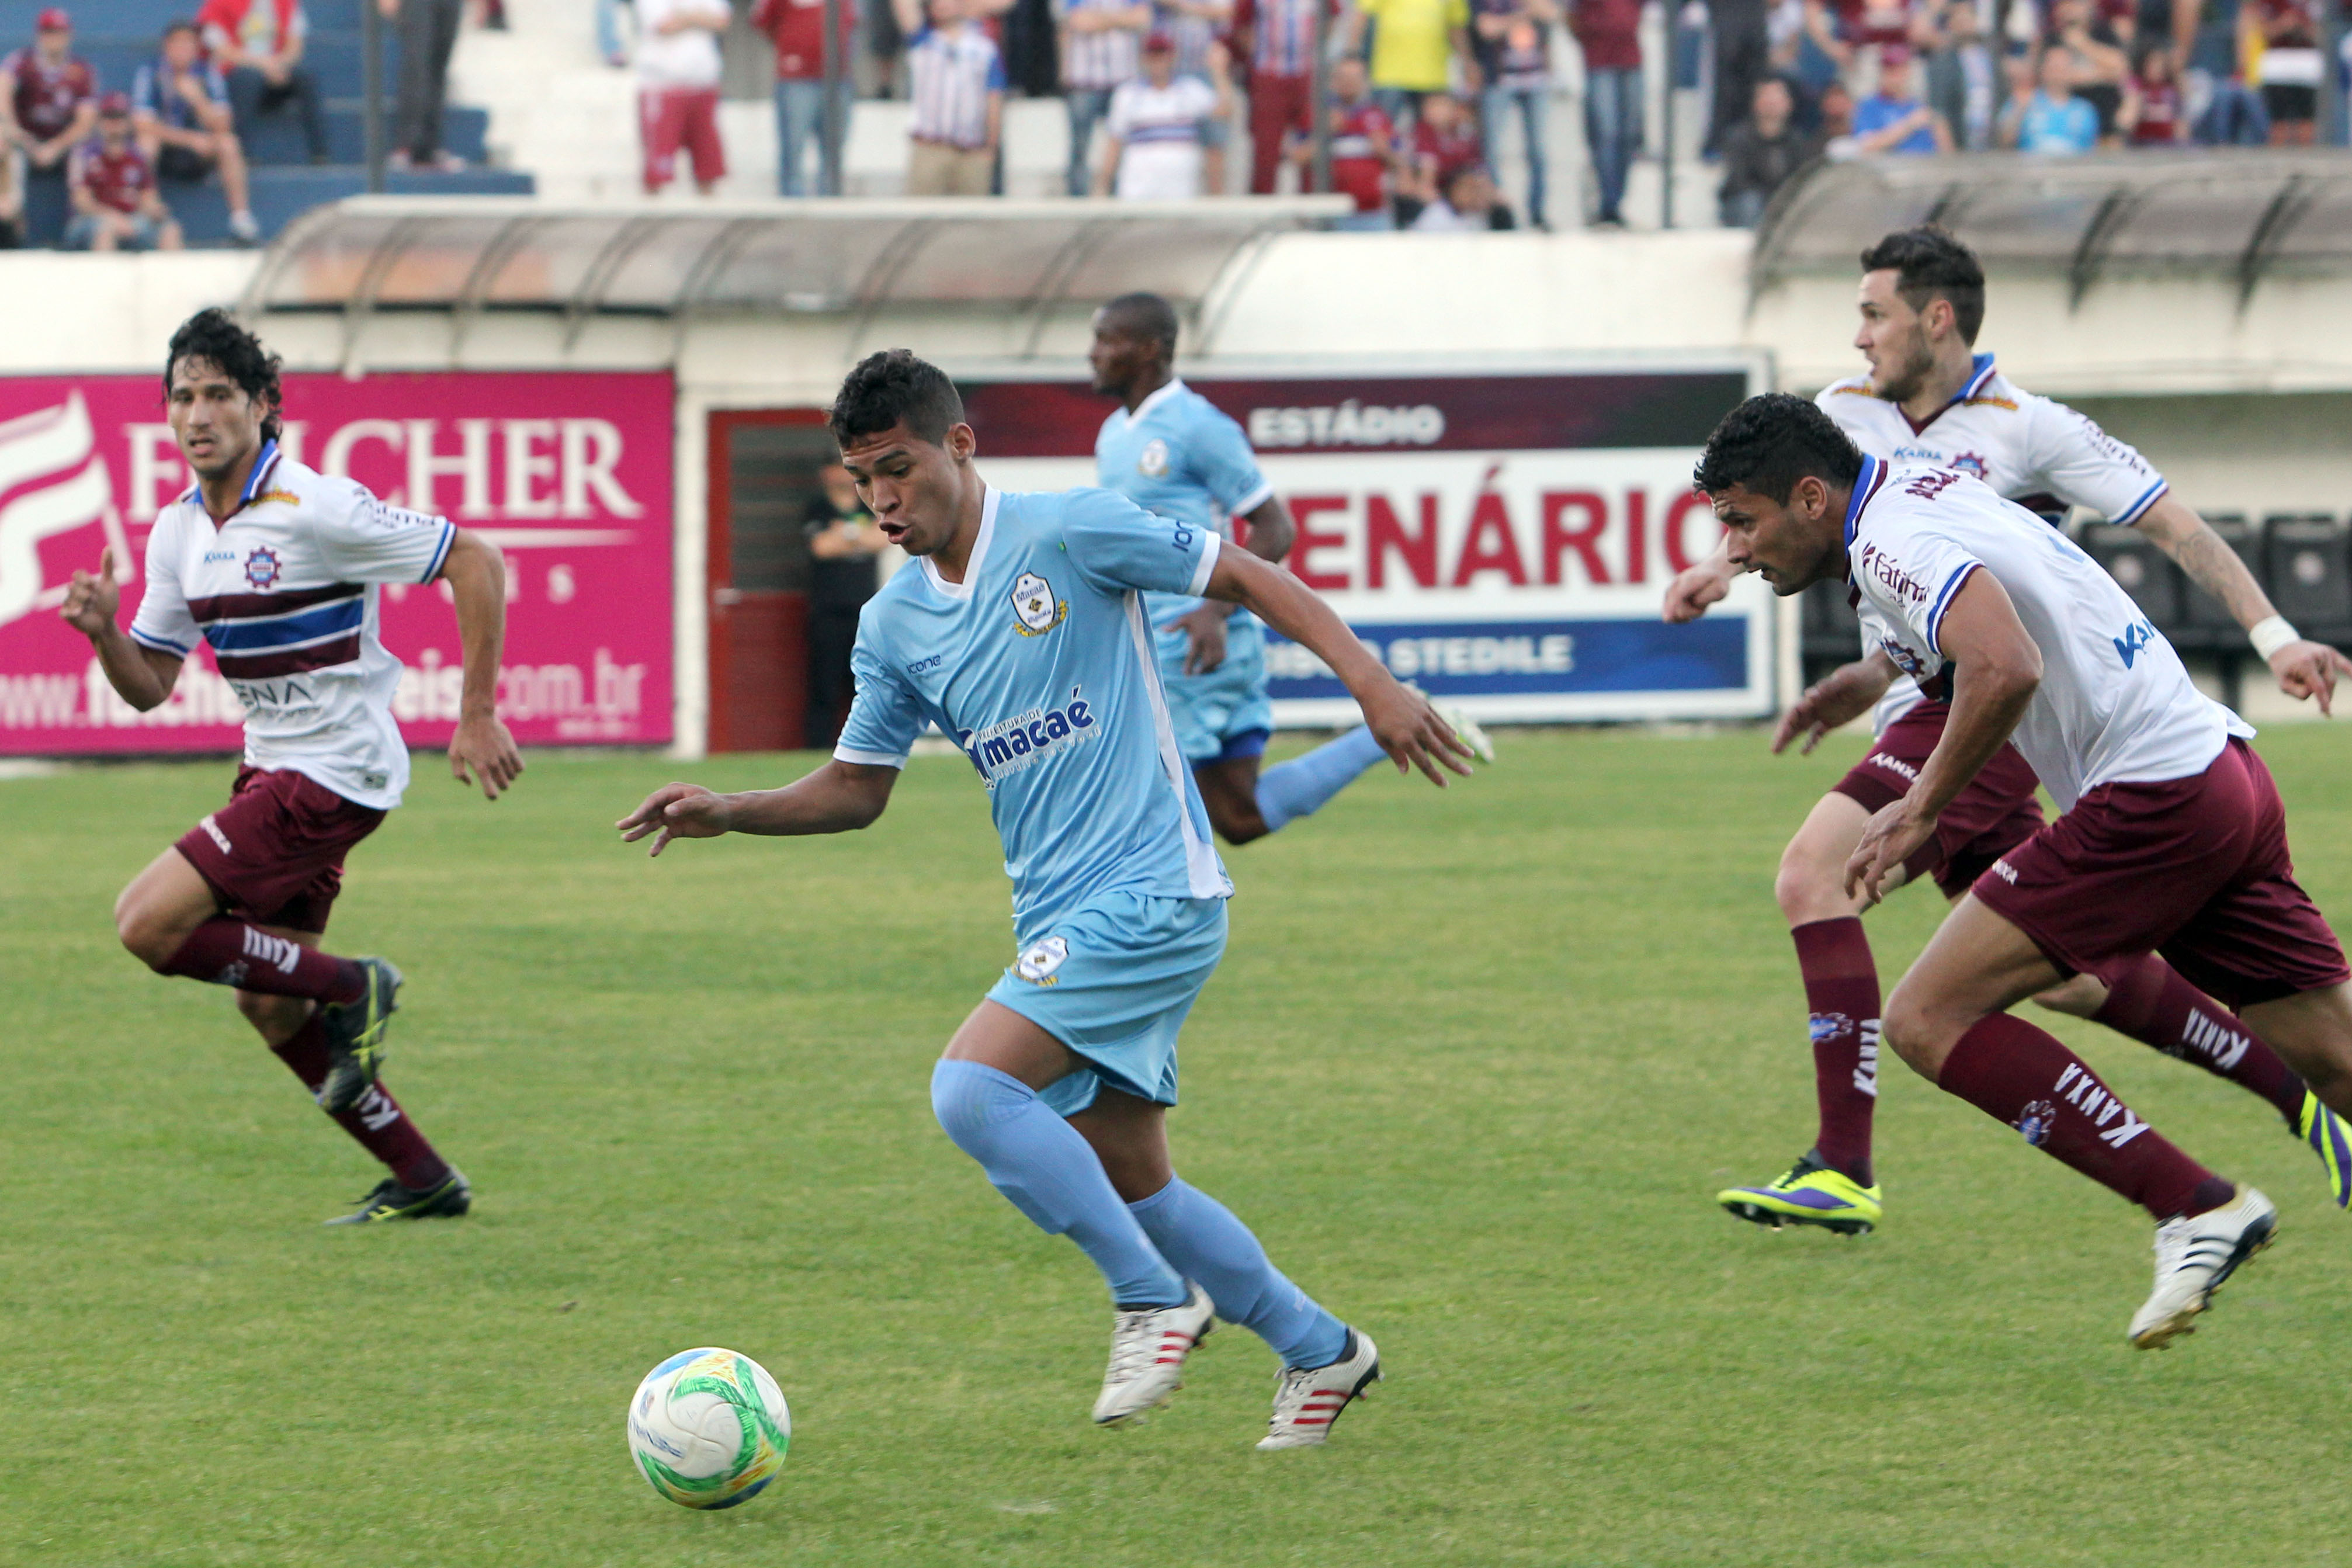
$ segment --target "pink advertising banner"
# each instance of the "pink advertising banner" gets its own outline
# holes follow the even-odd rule
[[[350,476],[392,503],[447,517],[499,547],[506,560],[509,614],[499,690],[499,710],[522,744],[655,743],[671,739],[673,384],[667,374],[456,374],[286,377],[286,450],[325,473]],[[60,755],[234,750],[241,744],[242,708],[201,647],[164,706],[142,714],[112,693],[85,640],[56,616],[72,570],[96,568],[106,543],[125,564],[122,621],[127,625],[142,589],[145,541],[156,511],[193,483],[165,423],[158,377],[144,376],[0,378],[0,754]],[[404,667],[394,710],[412,745],[446,742],[460,705],[460,643],[445,584],[382,590],[383,640]]]

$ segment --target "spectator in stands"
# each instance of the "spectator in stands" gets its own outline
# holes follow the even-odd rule
[[[1474,162],[1450,168],[1435,198],[1424,205],[1409,226],[1412,231],[1426,233],[1466,233],[1512,230],[1517,226],[1509,207],[1500,200],[1491,174],[1483,163]]]
[[[1630,168],[1643,144],[1644,107],[1639,29],[1642,0],[1571,0],[1569,25],[1583,53],[1585,68],[1584,129],[1599,194],[1595,226],[1624,227],[1622,205]]]
[[[374,0],[383,16],[393,25],[398,43],[399,65],[389,166],[396,170],[462,171],[466,161],[442,145],[448,66],[460,24],[465,0]]]
[[[1854,100],[1843,81],[1833,80],[1821,90],[1817,104],[1817,122],[1814,133],[1821,143],[1823,155],[1834,160],[1853,156],[1853,131]]]
[[[135,139],[128,95],[113,91],[101,98],[97,119],[98,133],[74,149],[68,158],[68,185],[72,214],[66,234],[67,247],[108,252],[122,248],[179,250],[183,244],[181,230],[156,191],[153,168]]]
[[[164,30],[157,58],[136,72],[131,95],[133,126],[138,141],[158,178],[200,183],[218,174],[230,209],[229,226],[232,236],[241,244],[255,244],[261,235],[250,208],[248,175],[242,148],[235,133],[226,84],[218,70],[204,58],[195,25],[178,20]]]
[[[1964,151],[1982,151],[1991,147],[2004,84],[1999,54],[1993,43],[1986,37],[1976,0],[1949,0],[1943,9],[1936,33],[1933,54],[1927,58],[1927,101],[1950,128],[1955,145]]]
[[[1726,135],[1723,151],[1724,177],[1717,193],[1721,223],[1727,227],[1755,227],[1774,193],[1799,169],[1819,153],[1817,141],[1798,132],[1793,123],[1795,99],[1786,80],[1769,76],[1755,87],[1749,116]]]
[[[226,79],[236,129],[242,143],[251,143],[258,120],[292,107],[299,117],[310,163],[327,163],[330,155],[320,96],[313,75],[302,68],[309,22],[299,0],[205,0],[196,18],[206,53]]]
[[[2317,0],[2242,0],[2239,22],[2245,37],[2241,58],[2255,58],[2262,103],[2269,122],[2270,145],[2312,145],[2315,140],[2318,93],[2323,70]]]
[[[2120,146],[2121,133],[2117,121],[2129,66],[2126,36],[2132,25],[2128,19],[2095,7],[2091,0],[2057,0],[2052,10],[2051,37],[2044,42],[2070,55],[2074,96],[2090,104],[2096,117],[2097,143]]]
[[[1370,98],[1367,72],[1360,58],[1349,55],[1331,67],[1328,150],[1332,191],[1350,196],[1355,211],[1333,224],[1341,230],[1385,230],[1394,227],[1390,202],[1391,174],[1396,153],[1394,127],[1383,110]],[[1303,165],[1311,154],[1311,146],[1303,141],[1294,148],[1293,157]]]
[[[858,496],[846,468],[830,463],[821,471],[822,492],[813,500],[803,520],[812,561],[807,637],[809,689],[803,744],[808,748],[831,751],[846,715],[854,686],[851,661],[861,606],[878,590],[877,559],[888,542]]]
[[[1491,170],[1499,170],[1507,121],[1515,111],[1520,121],[1528,175],[1528,211],[1531,226],[1546,229],[1547,163],[1545,135],[1551,79],[1549,34],[1562,14],[1555,0],[1472,0],[1474,41],[1484,88],[1478,105],[1483,160]]]
[[[924,26],[915,0],[897,0],[898,24],[911,37],[906,53],[910,71],[912,109],[907,193],[911,195],[986,196],[993,186],[1006,79],[1001,52],[973,14],[971,0],[929,0],[929,23]]]
[[[1248,62],[1247,87],[1253,158],[1250,190],[1256,195],[1275,195],[1277,170],[1288,146],[1311,133],[1312,57],[1317,0],[1237,0],[1234,22],[1234,56]]]
[[[1857,152],[1864,156],[1881,153],[1929,154],[1952,149],[1950,128],[1925,100],[1920,85],[1921,70],[1906,45],[1885,45],[1881,47],[1877,91],[1855,105],[1853,125]]]
[[[2179,146],[2188,141],[2189,124],[2176,72],[2173,51],[2161,41],[2144,44],[2137,54],[2134,74],[2126,96],[2121,120],[2130,145],[2137,147]]]
[[[630,55],[620,15],[627,7],[628,0],[594,0],[594,16],[597,47],[607,65],[616,68],[626,68],[630,63]]]
[[[1167,31],[1156,30],[1146,37],[1141,50],[1142,75],[1118,86],[1105,119],[1105,150],[1095,192],[1126,199],[1189,200],[1201,195],[1203,168],[1202,121],[1227,110],[1223,96],[1199,79],[1176,75],[1176,41]]]
[[[1461,101],[1448,91],[1426,95],[1414,127],[1402,138],[1394,202],[1399,226],[1411,226],[1423,207],[1440,200],[1444,187],[1454,172],[1470,164],[1485,165],[1483,142]]]
[[[1095,130],[1108,113],[1114,89],[1139,73],[1140,38],[1151,23],[1150,5],[1141,0],[1059,0],[1061,65],[1069,129],[1069,148],[1065,188],[1071,196],[1085,196],[1092,184],[1092,142]]]
[[[770,37],[775,51],[774,108],[779,146],[779,195],[789,197],[803,195],[809,187],[803,163],[812,145],[818,160],[817,195],[840,195],[826,180],[837,159],[837,142],[846,134],[852,86],[850,77],[856,0],[839,0],[835,57],[842,78],[841,124],[827,123],[824,20],[826,0],[756,0],[751,26]]]
[[[0,249],[17,249],[24,242],[26,168],[22,150],[6,142],[5,137],[0,137]]]
[[[1157,28],[1169,32],[1174,45],[1174,77],[1195,81],[1208,89],[1221,108],[1201,122],[1202,193],[1220,195],[1226,191],[1225,153],[1230,142],[1233,102],[1231,55],[1226,44],[1234,15],[1234,0],[1156,0]]]
[[[98,116],[97,79],[89,64],[71,54],[72,26],[67,12],[52,6],[37,14],[33,46],[18,48],[0,63],[0,89],[9,112],[8,140],[22,149],[32,171],[61,170],[71,150],[92,134]]]
[[[1772,0],[1711,0],[1704,8],[1705,28],[1712,37],[1712,88],[1704,152],[1710,155],[1719,155],[1727,134],[1751,111],[1755,87],[1775,68],[1770,62]]]
[[[2044,47],[2038,65],[2035,91],[2013,100],[2005,117],[2004,140],[2024,153],[2063,155],[2087,153],[2095,147],[2098,135],[2097,113],[2092,104],[2074,94],[2074,54],[2061,45]]]
[[[1358,0],[1349,52],[1360,51],[1366,23],[1372,24],[1368,81],[1373,97],[1393,126],[1402,127],[1427,93],[1447,90],[1451,84],[1450,68],[1458,58],[1464,87],[1474,91],[1481,87],[1480,72],[1470,47],[1470,0]]]
[[[690,154],[697,190],[708,197],[727,171],[718,121],[722,60],[718,40],[730,24],[727,0],[635,0],[638,31],[636,63],[646,192],[656,195],[675,178],[680,152]]]

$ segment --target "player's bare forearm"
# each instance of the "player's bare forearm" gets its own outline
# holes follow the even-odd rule
[[[1244,605],[1277,632],[1309,649],[1332,669],[1359,704],[1368,727],[1402,772],[1414,765],[1442,788],[1446,770],[1467,775],[1472,750],[1432,708],[1424,697],[1403,687],[1326,604],[1289,573],[1242,550],[1220,550],[1206,590],[1207,597]]]
[[[1802,694],[1780,721],[1771,747],[1777,754],[1801,733],[1806,737],[1800,754],[1810,754],[1826,734],[1866,712],[1885,693],[1898,672],[1885,652],[1876,650],[1864,659],[1841,667]]]
[[[671,783],[654,792],[636,809],[615,824],[626,843],[653,837],[649,853],[657,857],[673,839],[715,837],[731,832],[768,836],[806,836],[851,831],[867,826],[883,813],[898,776],[897,768],[848,763],[835,759],[793,784],[776,790],[722,795],[688,783]]]
[[[459,724],[449,746],[452,777],[461,784],[478,783],[487,799],[495,800],[525,768],[510,732],[496,714],[496,697],[502,651],[505,606],[505,574],[501,553],[471,531],[457,530],[439,574],[451,587],[460,635],[463,668]]]
[[[2138,522],[2138,530],[2174,560],[2192,581],[2221,602],[2242,627],[2251,628],[2276,613],[2273,605],[2245,563],[2201,517],[2168,492],[2155,502]]]
[[[1246,515],[1245,546],[1250,552],[1270,563],[1278,563],[1286,558],[1296,542],[1297,529],[1286,505],[1279,498],[1271,496]]]
[[[184,660],[181,655],[151,647],[128,636],[119,624],[120,591],[113,546],[103,546],[97,573],[74,569],[59,613],[64,623],[89,638],[110,686],[132,707],[143,712],[158,707],[171,696]]]

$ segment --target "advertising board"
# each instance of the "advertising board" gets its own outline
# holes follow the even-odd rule
[[[1758,381],[1746,363],[1664,367],[1219,373],[1187,384],[1242,425],[1299,530],[1288,563],[1400,677],[1459,701],[1477,718],[1506,721],[1659,720],[1762,716],[1774,707],[1773,595],[1751,576],[1700,622],[1667,626],[1657,611],[1671,575],[1712,550],[1721,532],[1689,478],[1704,438]],[[1094,440],[1113,404],[1078,383],[975,379],[963,388],[985,475],[1011,489],[1095,484]],[[1355,710],[1330,672],[1306,649],[1270,637],[1268,673],[1279,723],[1345,723]]]
[[[440,374],[285,377],[285,451],[326,473],[352,477],[391,503],[446,516],[500,548],[506,562],[509,616],[498,692],[500,711],[521,744],[658,743],[671,737],[673,388],[668,374]],[[111,691],[87,642],[56,617],[73,569],[96,570],[104,545],[114,545],[127,625],[142,592],[144,543],[155,513],[193,484],[166,425],[159,376],[0,378],[0,754],[72,755],[236,750],[244,710],[203,647],[183,669],[173,698],[142,714]],[[382,637],[404,667],[394,710],[412,745],[446,744],[458,716],[461,658],[446,584],[382,589]]]

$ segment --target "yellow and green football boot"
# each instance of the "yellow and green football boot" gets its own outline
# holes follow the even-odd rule
[[[2352,1142],[2343,1120],[2321,1102],[2315,1095],[2307,1089],[2296,1126],[2296,1135],[2315,1151],[2322,1163],[2336,1203],[2340,1207],[2352,1207]]]
[[[1817,1226],[1848,1237],[1868,1234],[1882,1217],[1881,1189],[1875,1185],[1865,1187],[1822,1163],[1811,1151],[1781,1177],[1767,1185],[1729,1189],[1717,1193],[1716,1201],[1737,1217],[1774,1228],[1788,1225]]]

